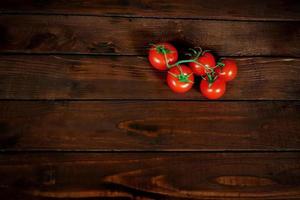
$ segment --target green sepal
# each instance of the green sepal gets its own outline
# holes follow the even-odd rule
[[[166,54],[171,53],[171,51],[163,46],[162,45],[158,45],[157,47],[156,45],[156,51],[161,54]]]

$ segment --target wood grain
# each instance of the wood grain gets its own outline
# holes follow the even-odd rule
[[[300,1],[294,0],[225,0],[181,0],[170,1],[164,0],[69,0],[11,0],[0,1],[0,198],[5,200],[104,199],[164,200],[169,199],[300,199],[300,7]],[[173,94],[164,83],[165,74],[154,71],[145,57],[149,42],[170,41],[183,53],[183,49],[194,46],[201,46],[205,49],[211,49],[220,56],[235,56],[239,66],[239,74],[236,80],[228,84],[228,91],[221,101],[204,101],[198,90],[199,79],[191,92],[184,95]]]
[[[171,1],[163,0],[156,0],[152,1],[144,0],[128,0],[124,1],[116,0],[67,0],[38,1],[34,0],[9,0],[9,1],[0,1],[0,13],[29,13],[64,14],[75,14],[86,15],[109,16],[152,17],[183,18],[206,19],[249,20],[300,20],[300,5],[298,0],[242,0],[228,0],[224,1],[220,0],[212,0],[208,1],[202,0],[176,0]]]
[[[79,153],[61,154],[42,153],[30,154],[18,154],[0,155],[0,195],[9,199],[28,199],[32,200],[43,199],[90,199],[106,197],[117,197],[121,199],[248,199],[298,199],[300,195],[300,153],[255,153],[251,154],[235,153],[151,153],[147,154],[133,153],[83,154]]]
[[[226,56],[300,56],[299,40],[300,38],[300,22],[256,22],[197,20],[154,19],[138,18],[95,17],[91,16],[57,16],[31,15],[27,16],[3,15],[0,18],[0,52],[50,53],[85,53],[104,54],[127,55],[146,55],[149,42],[170,41],[174,43],[178,48],[193,46],[201,46],[205,49],[210,49],[216,51],[219,55]]]
[[[212,101],[208,102],[154,101],[75,101],[0,101],[0,148],[5,151],[26,150],[100,150],[104,151],[121,150],[147,151],[172,150],[184,151],[189,150],[300,150],[300,105],[299,101],[283,102],[220,102]]]
[[[199,79],[195,84],[193,89],[187,93],[182,95],[173,93],[168,87],[165,82],[165,73],[160,73],[156,71],[151,67],[146,58],[142,57],[128,56],[110,56],[112,57],[100,56],[95,57],[87,56],[44,56],[40,55],[36,56],[24,55],[26,56],[2,55],[0,58],[0,98],[3,99],[172,99],[176,100],[181,99],[204,100],[198,89]],[[239,73],[237,79],[227,84],[227,92],[222,99],[245,100],[253,100],[257,99],[264,100],[300,100],[300,59],[290,58],[273,58],[249,57],[247,58],[235,58],[239,66]]]

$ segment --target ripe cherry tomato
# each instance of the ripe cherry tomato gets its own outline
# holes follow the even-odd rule
[[[173,67],[168,71],[167,78],[167,83],[171,90],[177,93],[182,93],[186,92],[191,89],[194,82],[194,76],[192,70],[188,67],[184,65],[180,65],[178,66]]]
[[[224,65],[223,67],[219,67],[216,69],[216,73],[218,74],[220,78],[222,78],[226,81],[230,81],[234,79],[236,77],[237,73],[237,65],[235,61],[230,59],[225,59],[221,61]]]
[[[206,71],[204,66],[212,68],[214,68],[216,64],[214,56],[210,53],[209,52],[205,52],[203,55],[198,58],[197,62],[203,64],[201,65],[193,62],[189,63],[189,65],[196,76],[197,75],[202,76],[206,75]]]
[[[209,99],[217,99],[219,98],[225,93],[226,89],[226,84],[225,80],[218,78],[214,81],[214,82],[210,84],[208,80],[203,79],[200,84],[200,90],[204,97],[208,98]]]
[[[160,71],[167,70],[167,67],[166,60],[167,58],[168,64],[174,64],[178,59],[178,52],[176,48],[172,45],[169,43],[159,43],[150,48],[148,58],[152,66]],[[165,58],[164,52],[166,53],[166,57]]]

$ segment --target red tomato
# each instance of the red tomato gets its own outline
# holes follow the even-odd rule
[[[195,74],[201,76],[207,75],[206,74],[205,68],[204,66],[212,68],[214,68],[216,64],[214,56],[210,53],[209,52],[205,52],[203,55],[198,58],[197,62],[203,64],[201,65],[193,62],[189,63],[189,65],[194,73]]]
[[[188,67],[184,65],[178,65],[180,66],[173,67],[168,71],[167,78],[167,83],[171,90],[177,93],[182,93],[186,92],[191,89],[194,82],[194,76],[192,70]]]
[[[169,43],[159,43],[155,45],[153,45],[149,51],[148,59],[153,67],[161,71],[166,70],[167,70],[167,67],[166,60],[167,58],[168,64],[174,64],[178,59],[178,52],[176,48],[172,45]],[[163,52],[167,53],[166,54],[166,59],[165,57]]]
[[[216,72],[219,76],[219,77],[224,79],[226,81],[230,81],[234,79],[236,77],[237,73],[237,66],[235,61],[230,59],[226,59],[222,60],[222,62],[224,65],[224,66],[217,69]]]
[[[225,93],[226,89],[226,84],[225,80],[218,78],[214,81],[214,82],[210,84],[208,81],[203,79],[200,84],[200,90],[204,97],[208,98],[209,99],[217,99],[219,98]]]

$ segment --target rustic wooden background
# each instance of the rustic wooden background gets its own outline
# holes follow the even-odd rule
[[[178,0],[174,1],[160,0],[7,0],[0,3],[0,197],[4,200],[89,199],[288,199],[300,199],[300,0]],[[202,98],[196,87],[189,93],[183,95],[173,94],[164,83],[164,74],[154,71],[149,65],[146,58],[148,42],[171,41],[180,48],[198,44],[207,49],[211,49],[220,56],[232,57],[238,61],[239,71],[238,78],[228,85],[228,91],[221,101],[208,101]]]

